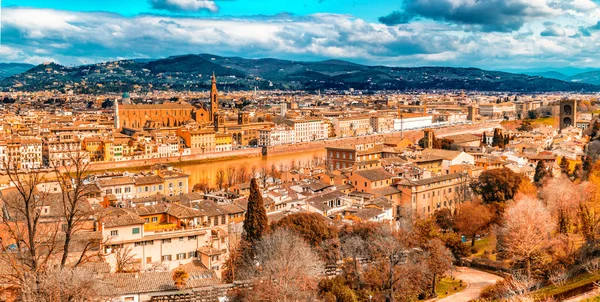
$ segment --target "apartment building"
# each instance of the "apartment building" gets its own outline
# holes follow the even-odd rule
[[[328,129],[321,119],[299,119],[297,120],[287,120],[285,124],[289,125],[294,131],[295,142],[308,142],[318,140],[322,140],[327,138]]]
[[[176,134],[183,138],[186,147],[191,148],[191,153],[206,153],[215,152],[216,148],[215,139],[215,130],[189,130],[179,128],[181,129],[177,129]]]
[[[270,129],[259,129],[259,133],[258,146],[275,146],[279,145],[292,144],[296,142],[295,135],[295,130],[289,126],[285,125],[278,125]]]
[[[394,184],[401,192],[401,201],[395,204],[396,210],[394,214],[397,219],[405,215],[407,211],[411,211],[423,217],[431,215],[437,210],[443,208],[452,208],[456,202],[463,202],[466,195],[464,190],[469,190],[466,175],[462,174],[450,174],[415,180],[403,179]]]
[[[378,133],[388,133],[394,131],[394,117],[392,116],[383,115],[379,116],[371,116],[370,121],[371,127],[373,132]]]
[[[346,137],[363,136],[369,134],[373,132],[371,124],[371,119],[367,116],[361,116],[359,117],[348,117],[334,118],[332,122],[333,124],[336,137]]]
[[[495,103],[479,104],[479,115],[488,117],[491,119],[497,119],[512,118],[516,117],[516,107],[514,103],[510,102],[505,102],[501,103]]]

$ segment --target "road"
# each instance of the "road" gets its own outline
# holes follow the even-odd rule
[[[494,284],[503,278],[496,275],[466,267],[458,267],[458,270],[453,275],[457,278],[462,280],[467,283],[467,288],[462,291],[444,298],[436,301],[443,302],[459,302],[463,301],[466,302],[478,298],[482,290],[487,286]]]

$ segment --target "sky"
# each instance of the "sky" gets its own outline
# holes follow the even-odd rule
[[[340,59],[370,65],[475,67],[498,70],[537,69],[575,70],[579,68],[600,68],[600,4],[592,0],[298,0],[10,0],[1,0],[0,62],[22,62],[36,64],[52,61],[68,66],[131,58],[158,58],[191,53],[203,53],[250,58],[269,57],[296,60],[315,60]]]

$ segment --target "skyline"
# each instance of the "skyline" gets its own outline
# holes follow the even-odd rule
[[[161,58],[174,55],[208,53],[224,56],[240,56],[246,58],[268,57],[295,60],[316,60],[339,59],[369,65],[474,67],[497,70],[583,68],[600,68],[600,57],[595,50],[600,41],[600,9],[597,2],[586,0],[539,0],[535,1],[517,0],[443,0],[371,1],[311,0],[282,4],[272,0],[261,1],[260,5],[248,0],[136,0],[123,3],[115,1],[56,1],[22,0],[17,7],[15,1],[2,1],[2,43],[0,47],[0,62],[21,62],[35,64],[51,61],[70,66],[130,58]]]

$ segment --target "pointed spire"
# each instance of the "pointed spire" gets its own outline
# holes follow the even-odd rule
[[[213,70],[212,78],[212,82],[213,84],[216,83],[216,78],[215,73]]]

